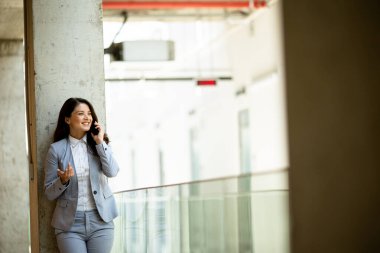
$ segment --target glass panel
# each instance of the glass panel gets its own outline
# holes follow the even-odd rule
[[[116,195],[116,199],[121,214],[115,221],[115,243],[113,249],[113,253],[128,252],[222,252],[289,253],[289,218],[288,209],[287,172],[278,172],[254,175],[254,174],[208,181],[204,181],[118,193]]]
[[[180,236],[179,231],[180,227],[179,220],[180,215],[179,210],[179,199],[178,186],[171,187],[164,187],[149,189],[148,192],[148,222],[147,229],[148,238],[147,246],[148,252],[180,252]]]
[[[115,225],[115,239],[112,253],[113,252],[146,252],[147,246],[147,211],[146,190],[137,190],[139,191],[125,192],[121,194],[116,194],[115,196],[119,211],[119,217],[114,221]]]

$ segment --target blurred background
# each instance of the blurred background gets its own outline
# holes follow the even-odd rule
[[[284,169],[288,168],[284,90],[280,4],[276,1],[269,1],[263,8],[248,8],[227,8],[219,3],[219,8],[157,10],[145,9],[131,10],[127,12],[105,9],[103,27],[104,32],[106,91],[107,129],[112,138],[112,146],[123,171],[112,182],[115,191],[229,176],[236,176],[240,174]]]
[[[103,27],[104,34],[107,130],[111,136],[111,144],[121,168],[117,177],[109,180],[115,193],[121,214],[115,221],[117,238],[113,252],[274,252],[283,253],[290,252],[288,203],[288,150],[284,86],[281,11],[281,3],[277,1],[255,1],[256,6],[251,2],[171,2],[171,8],[161,8],[160,1],[133,6],[126,2],[130,9],[126,10],[114,6],[109,10],[105,0]],[[193,8],[195,3],[201,6]]]
[[[380,210],[378,181],[380,177],[378,157],[380,140],[379,71],[379,20],[380,0],[359,1],[209,0],[194,0],[186,2],[175,0],[84,0],[1,0],[0,5],[0,203],[0,252],[58,252],[53,229],[50,224],[55,202],[48,201],[44,195],[44,160],[53,135],[59,109],[68,97],[78,96],[88,98],[94,105],[111,138],[111,144],[121,169],[118,177],[110,179],[119,212],[115,225],[114,253],[178,252],[333,253],[379,252]]]

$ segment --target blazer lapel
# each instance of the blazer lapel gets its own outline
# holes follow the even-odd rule
[[[68,139],[66,139],[66,149],[64,153],[63,161],[64,161],[64,169],[66,169],[69,163],[70,163],[74,170],[74,176],[70,179],[71,181],[71,186],[74,194],[78,192],[78,182],[77,178],[76,167],[74,162],[72,153],[70,143]]]

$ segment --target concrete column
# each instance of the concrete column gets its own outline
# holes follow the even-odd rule
[[[24,89],[25,85],[23,70],[24,53],[22,40],[0,40],[0,143],[1,148],[0,159],[0,248],[0,252],[28,252],[29,243],[28,234],[29,222],[28,218],[29,208],[28,160],[27,159],[26,144],[25,105]]]
[[[380,228],[380,189],[379,185],[380,177],[379,155],[380,151],[380,96],[379,63],[380,50],[379,43],[380,4],[379,0],[357,1],[332,1],[328,0],[310,1],[288,1],[284,0],[284,22],[286,77],[289,129],[290,163],[289,173],[292,232],[292,253],[380,252],[379,236]]]
[[[33,0],[32,11],[33,29],[35,88],[36,114],[36,144],[37,150],[39,219],[40,253],[57,252],[56,241],[53,230],[50,225],[55,202],[49,202],[43,194],[43,182],[44,178],[43,163],[55,129],[59,111],[65,100],[70,97],[83,97],[93,103],[98,116],[103,124],[105,120],[105,99],[103,53],[102,11],[101,0],[84,0],[80,1],[74,0]]]

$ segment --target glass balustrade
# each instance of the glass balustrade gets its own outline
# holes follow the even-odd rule
[[[243,252],[266,253],[289,253],[289,225],[287,175],[286,171],[276,172],[276,173],[252,174],[242,176],[149,188],[117,193],[115,195],[120,214],[115,221],[115,241],[112,253],[130,252],[135,253],[152,252],[156,253],[167,252],[177,253],[182,252],[209,252],[224,253]]]

